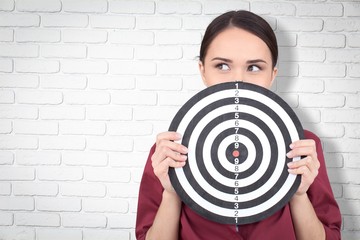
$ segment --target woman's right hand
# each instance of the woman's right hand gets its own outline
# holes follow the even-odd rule
[[[151,158],[154,172],[160,181],[164,189],[170,193],[176,193],[170,181],[169,174],[168,176],[169,167],[173,167],[175,168],[182,167],[185,165],[187,158],[186,153],[187,155],[188,149],[179,143],[173,142],[181,139],[181,135],[175,132],[164,132],[157,135],[156,144],[156,148],[154,153]]]

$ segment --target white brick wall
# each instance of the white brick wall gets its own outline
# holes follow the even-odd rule
[[[203,87],[198,71],[196,59],[204,29],[213,18],[227,10],[242,9],[251,10],[264,16],[275,30],[280,46],[279,76],[273,89],[287,100],[298,114],[306,128],[315,132],[322,138],[330,180],[343,214],[342,239],[360,239],[360,9],[360,2],[342,0],[308,1],[247,1],[197,0],[188,1],[140,0],[0,0],[0,239],[46,240],[51,239],[87,240],[98,239],[135,239],[134,229],[139,182],[147,155],[157,133],[166,130],[172,117],[184,102]]]

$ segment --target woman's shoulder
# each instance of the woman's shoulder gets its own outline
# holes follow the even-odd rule
[[[315,141],[317,143],[321,142],[320,141],[320,138],[314,133],[308,130],[304,130],[304,138],[307,139],[311,139]]]

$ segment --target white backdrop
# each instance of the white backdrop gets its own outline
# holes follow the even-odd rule
[[[360,239],[360,34],[360,1],[295,1],[241,1],[201,0],[187,1],[61,0],[0,0],[0,239],[53,240],[134,239],[138,188],[148,151],[154,142],[156,134],[166,130],[174,114],[187,99],[203,87],[197,66],[199,47],[205,28],[214,17],[228,10],[246,9],[262,15],[271,25],[277,34],[280,48],[279,75],[273,89],[295,109],[305,128],[313,131],[322,139],[330,181],[343,215],[343,239]]]

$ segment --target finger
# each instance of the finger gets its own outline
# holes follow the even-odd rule
[[[315,149],[316,145],[316,144],[314,140],[312,139],[301,139],[303,140],[298,140],[293,142],[293,143],[290,144],[290,148],[292,149],[300,147],[314,147]]]
[[[181,134],[177,133],[178,132],[169,131],[168,132],[164,132],[157,135],[156,142],[157,146],[158,145],[160,141],[165,140],[173,141],[180,140],[182,138]]]
[[[301,168],[299,167],[305,166],[309,168],[311,172],[315,172],[319,169],[319,165],[317,159],[315,160],[309,156],[307,157],[302,159],[298,161],[290,162],[287,164],[290,169]]]
[[[169,167],[177,168],[182,167],[186,164],[186,162],[182,162],[176,161],[170,158],[167,158],[162,161],[155,167],[154,168],[154,172],[157,177],[160,178],[166,175],[168,175]]]
[[[286,155],[288,158],[292,158],[302,156],[313,156],[311,157],[316,158],[317,156],[316,149],[312,148],[314,147],[305,146],[301,147],[298,147],[294,148],[287,153]]]
[[[155,151],[152,157],[152,159],[153,161],[157,159],[158,160],[162,160],[166,158],[166,157],[170,157],[179,161],[183,159],[182,155],[180,154],[187,154],[188,150],[186,147],[178,143],[173,142],[166,140],[162,140],[156,147]]]

